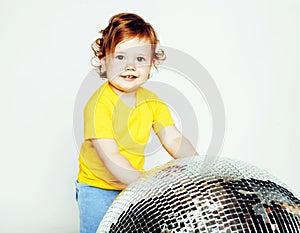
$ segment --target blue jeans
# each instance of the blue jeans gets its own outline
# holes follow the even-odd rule
[[[79,209],[80,221],[80,233],[95,233],[100,223],[106,212],[116,197],[121,191],[113,190],[108,190],[102,189],[85,184],[76,182],[76,200],[78,204]]]

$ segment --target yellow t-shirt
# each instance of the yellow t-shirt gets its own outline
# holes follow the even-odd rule
[[[85,107],[84,112],[84,141],[81,147],[79,158],[79,167],[78,182],[89,184],[89,185],[105,189],[120,190],[124,188],[114,183],[116,180],[106,168],[99,157],[90,139],[110,138],[115,140],[118,146],[121,155],[127,158],[133,167],[142,172],[145,159],[144,152],[150,133],[152,125],[155,133],[167,126],[174,124],[174,123],[167,105],[152,92],[142,87],[139,88],[136,95],[136,107],[130,107],[123,102],[115,92],[111,88],[107,81],[92,95]]]

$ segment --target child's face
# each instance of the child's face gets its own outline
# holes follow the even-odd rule
[[[153,63],[152,52],[151,46],[147,40],[141,40],[137,38],[126,40],[119,43],[116,47],[114,53],[110,54],[104,58],[102,62],[106,71],[107,76],[108,80],[111,84],[117,91],[128,92],[134,92],[143,84],[148,80],[149,74]]]

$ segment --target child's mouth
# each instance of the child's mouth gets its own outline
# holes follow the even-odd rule
[[[132,80],[137,78],[137,76],[131,75],[122,75],[121,77],[123,78]]]

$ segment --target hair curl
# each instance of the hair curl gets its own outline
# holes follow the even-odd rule
[[[107,27],[99,32],[102,36],[94,41],[91,46],[95,56],[91,60],[98,59],[98,62],[107,55],[113,53],[117,45],[121,42],[128,39],[135,38],[144,39],[148,40],[151,45],[152,52],[152,56],[155,61],[154,66],[158,65],[167,58],[162,48],[156,51],[157,43],[158,45],[159,41],[155,32],[155,31],[151,25],[143,20],[140,16],[132,13],[122,13],[115,15],[111,18]],[[99,73],[101,78],[106,78],[106,72],[101,72],[101,64],[95,65],[92,62],[92,65],[99,69]]]

